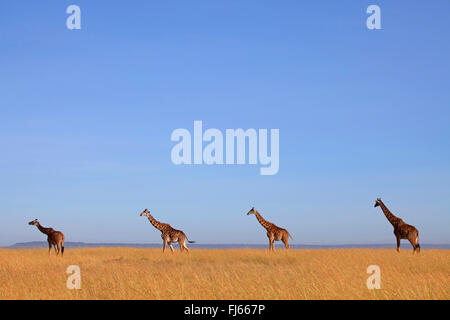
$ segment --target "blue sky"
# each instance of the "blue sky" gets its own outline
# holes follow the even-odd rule
[[[251,1],[51,1],[20,1],[0,2],[0,220],[4,228],[0,233],[0,245],[46,239],[26,223],[34,218],[65,233],[67,241],[161,243],[160,233],[138,214],[146,207],[160,220],[185,231],[189,238],[204,243],[267,243],[265,231],[247,212],[254,205],[268,220],[288,229],[297,244],[394,243],[392,228],[379,209],[372,206],[380,196],[394,213],[419,229],[422,243],[450,243],[450,151],[448,145],[450,134],[450,25],[448,1]],[[193,130],[193,120],[202,120],[204,128],[255,128],[280,129],[280,170],[276,176],[260,176],[258,166],[174,166],[170,160],[172,131],[178,128]],[[72,3],[81,6],[82,30],[67,30],[65,9]],[[372,3],[381,6],[382,30],[366,29],[366,7]]]

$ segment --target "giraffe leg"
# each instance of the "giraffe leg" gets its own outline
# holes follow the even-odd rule
[[[416,252],[416,247],[414,243],[412,242],[411,242],[413,249],[413,254],[417,253]]]
[[[180,243],[180,247],[182,245],[184,248],[185,250],[186,248],[186,252],[189,253],[190,250],[186,244],[186,243],[185,239],[181,245],[181,242]]]
[[[48,253],[48,255],[50,255],[52,247],[52,245],[50,241],[48,241],[49,248]]]
[[[269,251],[274,251],[274,239],[275,238],[271,237],[269,239]]]
[[[419,240],[418,231],[417,234],[414,235],[413,239],[414,247],[414,251],[418,251],[416,252],[420,253],[420,247]]]
[[[165,252],[167,241],[165,238],[163,241],[163,254]]]
[[[420,252],[420,248],[421,250],[419,242],[418,237],[415,239],[415,251],[416,249],[419,254]]]
[[[288,248],[289,250],[290,246],[288,242],[288,239],[284,239],[282,240],[287,250]]]
[[[415,243],[415,240],[413,240],[409,238],[408,239],[411,244],[413,248],[413,254],[414,254],[416,253],[417,247]]]
[[[400,237],[397,236],[396,238],[397,242],[397,252],[400,252]]]
[[[168,243],[168,244],[173,254],[175,252],[171,242]]]

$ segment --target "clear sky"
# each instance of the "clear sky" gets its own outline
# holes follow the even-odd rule
[[[288,229],[298,244],[395,243],[392,228],[379,209],[372,207],[376,198],[381,197],[392,212],[419,229],[422,243],[450,243],[450,19],[450,1],[258,1],[254,0],[200,1],[17,1],[0,1],[0,222],[0,245],[45,240],[45,236],[26,223],[34,218],[66,234],[66,241],[161,243],[160,233],[138,214],[147,207],[158,219],[184,231],[190,239],[203,243],[267,243],[265,231],[254,218],[244,215],[254,205],[266,219]],[[193,130],[193,120],[202,120],[204,128],[280,129],[280,170],[276,176],[260,176],[259,165],[175,166],[171,160],[171,133],[178,128]],[[81,30],[66,29],[66,7],[72,4],[80,5],[82,15]],[[382,30],[366,29],[367,7],[372,4],[380,5]]]

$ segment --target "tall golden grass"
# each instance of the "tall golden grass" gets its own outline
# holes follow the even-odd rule
[[[296,250],[271,252],[254,249],[206,250],[195,249],[189,254],[163,252],[157,249],[115,248],[84,248],[80,249],[68,249],[64,258],[55,258],[54,253],[49,257],[45,249],[15,250],[5,249],[0,251],[0,299],[446,299],[450,299],[450,250],[422,250],[421,255],[413,255],[409,249],[397,254],[394,250],[365,249]],[[67,290],[66,283],[68,276],[65,271],[69,265],[77,265],[81,268],[82,290]],[[369,276],[366,272],[368,265],[378,265],[381,269],[381,290],[367,290],[366,281]]]

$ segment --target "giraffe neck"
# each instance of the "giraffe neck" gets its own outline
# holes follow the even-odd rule
[[[258,221],[264,228],[268,230],[268,229],[272,224],[264,219],[259,213],[259,212],[255,210],[255,215]]]
[[[380,205],[383,212],[390,223],[394,226],[396,225],[399,219],[394,215],[390,212],[390,210],[386,207],[382,201],[380,201]]]
[[[163,224],[158,221],[155,219],[149,214],[147,217],[150,222],[154,227],[162,232],[163,230]]]
[[[49,234],[48,229],[49,228],[45,228],[40,225],[40,222],[39,224],[38,222],[37,227],[39,230],[40,231],[45,234],[47,235]]]

